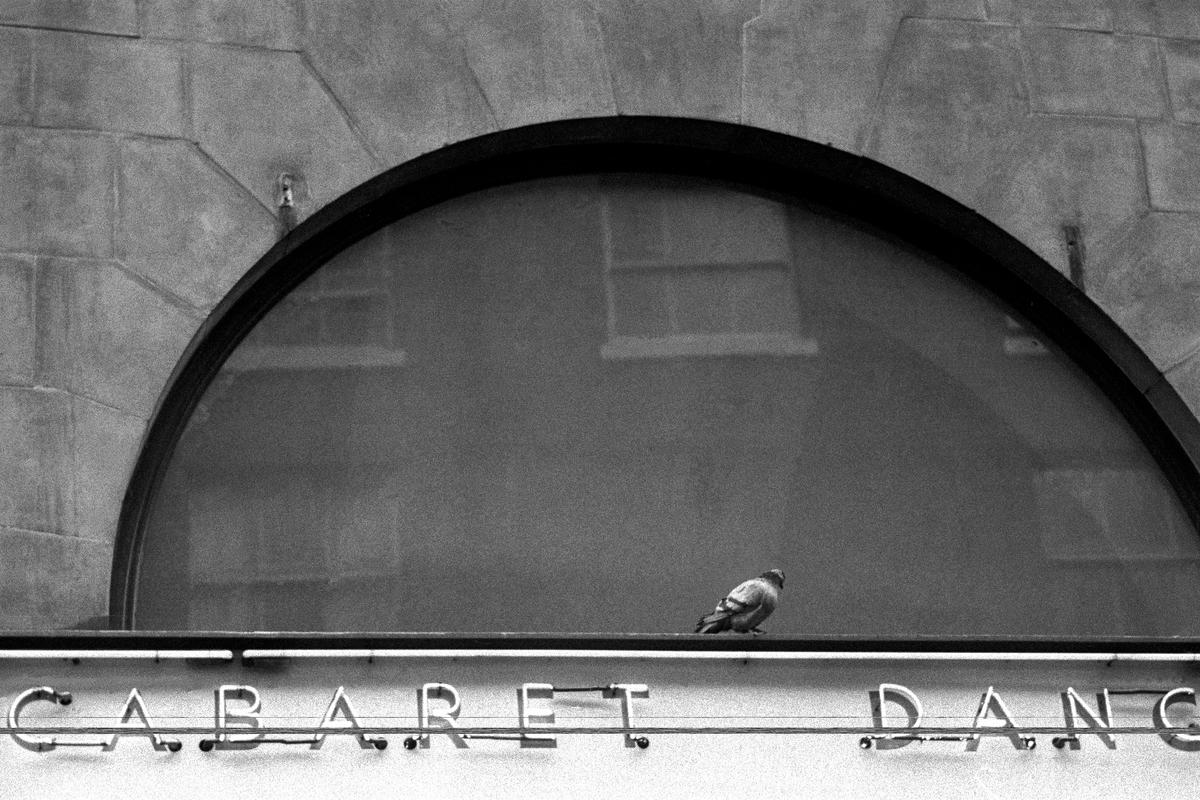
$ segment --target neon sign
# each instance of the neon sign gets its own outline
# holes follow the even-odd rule
[[[465,730],[456,723],[462,707],[462,696],[454,686],[444,683],[425,683],[417,693],[418,723],[416,729],[401,727],[368,727],[361,724],[344,686],[338,686],[316,726],[264,728],[261,724],[262,696],[256,688],[246,685],[222,685],[214,691],[214,724],[212,728],[170,727],[156,726],[137,687],[131,690],[114,726],[26,726],[21,723],[22,712],[34,702],[49,702],[68,707],[75,700],[73,693],[48,686],[32,687],[20,693],[9,706],[6,721],[9,735],[20,747],[37,752],[49,752],[61,747],[92,747],[111,752],[123,735],[148,737],[154,749],[178,752],[183,747],[178,735],[209,734],[198,743],[201,750],[251,750],[263,744],[307,745],[312,749],[320,749],[329,734],[353,735],[364,749],[384,750],[389,742],[382,734],[409,733],[404,742],[405,749],[428,748],[432,734],[444,734],[456,747],[467,748],[466,739],[514,739],[522,747],[557,747],[554,711],[548,706],[534,709],[535,702],[550,702],[556,692],[596,692],[619,703],[622,726],[595,731],[622,735],[626,747],[648,748],[650,741],[635,728],[634,699],[650,697],[646,684],[618,683],[589,687],[562,687],[541,683],[525,683],[518,690],[518,727]]]
[[[1096,693],[1094,704],[1070,686],[1061,694],[1064,723],[1060,726],[1024,726],[993,685],[983,691],[970,726],[932,726],[925,724],[922,701],[914,691],[897,683],[882,683],[868,694],[873,723],[871,727],[806,726],[784,727],[638,726],[634,710],[650,699],[650,687],[642,683],[612,683],[596,686],[558,686],[547,683],[523,683],[517,690],[516,725],[478,727],[458,723],[465,697],[454,685],[430,681],[417,690],[415,726],[363,725],[345,686],[338,686],[315,725],[266,727],[262,723],[264,699],[254,686],[229,684],[215,688],[212,726],[157,726],[140,691],[133,687],[111,726],[24,725],[20,717],[34,702],[68,706],[75,700],[73,693],[49,686],[31,687],[19,693],[7,709],[7,734],[22,748],[44,754],[65,747],[89,747],[112,752],[122,737],[145,737],[155,751],[180,752],[184,735],[199,735],[202,752],[250,750],[265,744],[298,745],[320,750],[329,735],[354,736],[360,748],[381,751],[388,747],[387,735],[403,735],[405,750],[428,749],[434,736],[444,736],[456,748],[468,748],[470,740],[510,740],[522,748],[554,748],[562,734],[619,734],[625,748],[647,749],[652,735],[685,734],[856,734],[861,749],[894,750],[919,742],[960,742],[967,752],[977,752],[984,738],[1005,738],[1018,750],[1034,750],[1037,735],[1052,735],[1055,748],[1081,749],[1081,735],[1093,735],[1105,749],[1116,749],[1118,735],[1152,734],[1177,751],[1200,752],[1200,728],[1173,725],[1168,720],[1173,706],[1197,704],[1195,689],[1181,686],[1163,692],[1150,710],[1150,725],[1115,725],[1108,688]],[[621,724],[578,726],[558,724],[554,709],[555,694],[594,693],[614,702],[614,718]]]

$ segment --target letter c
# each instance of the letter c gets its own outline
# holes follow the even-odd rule
[[[1163,728],[1171,727],[1167,720],[1167,710],[1172,704],[1184,702],[1196,706],[1195,692],[1192,688],[1182,687],[1170,690],[1164,694],[1155,707],[1153,716],[1156,727]],[[1159,734],[1165,743],[1172,747],[1183,751],[1194,752],[1200,751],[1200,735],[1172,733]]]
[[[9,708],[7,716],[7,724],[12,732],[10,734],[16,743],[26,749],[37,752],[42,752],[53,750],[56,746],[55,740],[51,738],[28,736],[14,732],[20,727],[19,716],[26,706],[36,701],[42,700],[54,703],[60,702],[65,697],[69,703],[69,695],[61,694],[55,691],[52,687],[44,686],[28,689],[17,696]]]

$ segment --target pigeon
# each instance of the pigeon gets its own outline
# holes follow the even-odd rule
[[[745,581],[733,589],[726,597],[719,601],[713,613],[704,616],[697,622],[696,633],[708,634],[731,630],[742,633],[751,632],[758,634],[766,633],[757,627],[775,610],[784,581],[784,572],[778,569],[772,569],[759,576]]]

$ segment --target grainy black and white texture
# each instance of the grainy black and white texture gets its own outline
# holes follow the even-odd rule
[[[1200,407],[1200,290],[1193,263],[1200,239],[1200,3],[1171,0],[1078,3],[1067,0],[742,0],[483,3],[375,0],[285,0],[249,4],[217,0],[88,0],[72,3],[4,3],[0,9],[0,420],[0,628],[54,628],[107,614],[114,528],[145,427],[184,347],[211,309],[278,236],[277,179],[282,172],[303,178],[295,209],[301,218],[394,165],[453,142],[495,130],[563,118],[625,114],[675,115],[745,123],[812,139],[891,165],[976,209],[1067,272],[1062,226],[1076,225],[1087,243],[1087,292],[1142,346],[1194,410]]]

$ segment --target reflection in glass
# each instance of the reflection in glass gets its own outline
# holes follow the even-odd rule
[[[1153,461],[1100,391],[1018,314],[943,265],[891,239],[830,215],[707,183],[635,176],[534,181],[462,197],[397,222],[338,255],[271,311],[231,357],[202,400],[174,455],[145,533],[135,623],[144,629],[685,632],[734,581],[777,566],[789,580],[769,631],[796,635],[1196,635],[1193,610],[1200,599],[1196,535]]]

